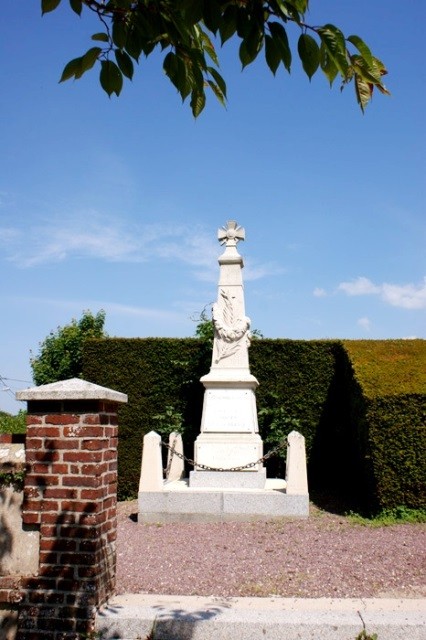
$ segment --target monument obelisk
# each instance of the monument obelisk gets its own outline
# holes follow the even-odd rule
[[[214,339],[210,372],[200,379],[205,388],[201,430],[194,447],[195,470],[190,473],[189,487],[205,487],[264,488],[266,480],[266,471],[262,464],[247,466],[259,460],[263,452],[263,444],[258,432],[255,391],[258,385],[257,379],[250,373],[248,351],[250,343],[250,320],[245,314],[244,292],[242,275],[243,259],[237,249],[237,243],[245,238],[245,230],[234,221],[228,221],[226,225],[218,231],[218,240],[225,248],[218,260],[220,268],[217,302],[213,306]]]

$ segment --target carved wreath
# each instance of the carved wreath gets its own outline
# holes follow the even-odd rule
[[[223,300],[223,306],[216,303],[213,306],[213,321],[217,338],[216,343],[216,363],[223,359],[232,355],[238,351],[242,342],[245,341],[248,347],[250,343],[249,327],[250,329],[250,319],[246,316],[239,318],[234,318],[234,306],[232,300],[223,289],[219,292]]]

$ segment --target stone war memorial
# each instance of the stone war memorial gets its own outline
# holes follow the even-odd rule
[[[214,339],[210,372],[200,379],[205,389],[200,433],[194,444],[194,459],[186,458],[195,468],[184,478],[184,455],[181,436],[175,432],[170,436],[166,477],[163,477],[161,436],[152,431],[144,437],[141,472],[138,498],[139,522],[212,521],[308,515],[309,505],[304,437],[294,430],[287,438],[286,479],[267,478],[264,464],[263,443],[259,434],[255,393],[259,382],[249,373],[250,319],[246,315],[242,271],[244,264],[237,247],[239,242],[245,239],[245,230],[234,221],[230,221],[218,231],[218,239],[224,250],[218,260],[220,269],[217,301],[213,306]]]

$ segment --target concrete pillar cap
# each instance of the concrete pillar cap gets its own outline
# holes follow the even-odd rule
[[[17,400],[32,401],[67,400],[101,400],[119,403],[127,403],[128,399],[127,395],[111,389],[85,381],[79,378],[72,378],[70,379],[30,388],[19,391],[15,394]]]

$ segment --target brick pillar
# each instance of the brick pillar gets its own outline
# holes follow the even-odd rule
[[[24,490],[23,520],[24,524],[40,527],[40,551],[38,575],[21,580],[22,592],[18,623],[18,640],[71,640],[91,632],[96,608],[105,603],[115,588],[116,540],[117,447],[117,411],[120,403],[127,402],[126,395],[77,379],[73,379],[18,392],[17,398],[28,401],[26,448],[27,471]]]

